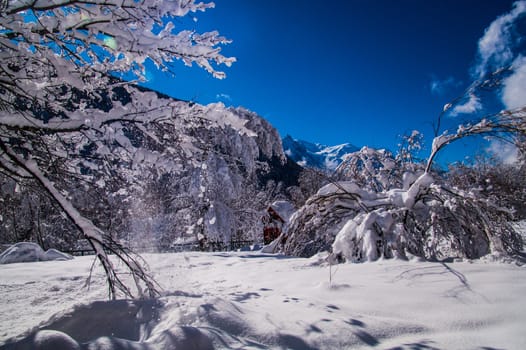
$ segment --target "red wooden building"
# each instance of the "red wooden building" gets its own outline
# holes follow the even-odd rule
[[[266,215],[263,216],[262,220],[264,225],[263,229],[263,233],[264,243],[266,245],[270,243],[280,236],[285,221],[273,207],[269,206],[267,209]]]

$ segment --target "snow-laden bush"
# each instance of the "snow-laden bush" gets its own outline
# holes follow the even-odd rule
[[[526,188],[525,184],[526,174],[526,162],[507,164],[500,159],[490,158],[478,158],[474,165],[456,164],[450,166],[447,175],[448,181],[457,187],[466,190],[470,188],[476,188],[485,196],[491,199],[497,205],[513,209],[514,220],[521,220],[526,219]]]
[[[359,205],[354,194],[346,187],[351,186],[357,189],[359,187],[352,183],[341,182],[343,183],[332,183],[325,186],[315,195],[310,197],[305,204],[292,215],[289,222],[286,227],[286,233],[288,236],[284,249],[286,254],[305,257],[310,257],[319,252],[331,249],[334,238],[345,222],[355,216],[360,210]]]
[[[45,252],[38,244],[29,242],[20,242],[11,246],[0,255],[0,264],[4,264],[30,262],[60,260],[60,261],[73,259],[73,257],[67,254],[54,249],[50,249]]]
[[[493,120],[485,119],[477,124],[462,126],[453,134],[444,134],[434,139],[432,152],[426,164],[407,163],[401,158],[395,158],[387,152],[365,148],[350,156],[351,161],[343,163],[340,173],[349,176],[350,181],[332,183],[323,187],[292,217],[287,232],[289,236],[285,249],[285,253],[309,257],[322,250],[330,250],[337,258],[353,262],[372,261],[382,258],[405,257],[412,255],[431,260],[460,257],[472,259],[491,254],[514,256],[522,249],[522,238],[509,223],[511,210],[497,206],[492,200],[481,194],[478,188],[460,189],[451,185],[440,175],[432,171],[431,165],[436,154],[448,144],[466,136],[510,133],[522,135],[526,134],[526,108],[499,114]]]
[[[405,257],[412,255],[431,260],[458,257],[474,259],[490,253],[513,254],[521,249],[522,244],[521,239],[508,223],[505,217],[507,212],[493,206],[491,202],[475,194],[447,187],[441,178],[422,172],[409,186],[378,192],[366,189],[351,182],[342,182],[325,186],[314,196],[292,217],[288,232],[290,236],[286,248],[286,253],[303,256],[311,256],[322,250],[330,250],[338,256],[352,262],[372,261],[382,258]],[[406,176],[406,180],[415,176]]]
[[[504,219],[500,219],[502,214],[488,202],[469,193],[450,189],[427,173],[423,173],[409,188],[386,191],[381,193],[369,193],[369,199],[365,205],[369,210],[364,210],[347,222],[337,234],[332,248],[334,254],[339,255],[349,261],[358,262],[397,257],[404,258],[409,254],[432,260],[456,257],[475,259],[490,253],[501,253],[512,254],[520,250],[522,245],[520,238]]]

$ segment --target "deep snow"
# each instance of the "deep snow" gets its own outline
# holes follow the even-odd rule
[[[96,349],[215,349],[224,348],[247,349],[370,349],[526,349],[526,302],[526,268],[513,264],[484,261],[446,263],[411,262],[396,260],[359,264],[347,264],[329,267],[320,256],[306,259],[264,254],[257,252],[238,252],[234,253],[189,253],[144,255],[163,288],[162,296],[158,300],[136,301],[106,301],[106,289],[102,272],[96,268],[90,288],[84,286],[94,257],[81,257],[68,261],[18,263],[0,266],[1,313],[0,324],[0,349],[59,349],[58,343],[63,342],[62,349]],[[27,331],[38,324],[47,331],[38,333]]]

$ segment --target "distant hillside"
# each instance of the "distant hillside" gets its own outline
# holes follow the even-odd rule
[[[359,148],[349,143],[333,146],[328,146],[295,139],[288,135],[282,139],[283,148],[286,155],[301,166],[330,170],[335,170],[338,165],[342,162],[344,155],[358,151]]]

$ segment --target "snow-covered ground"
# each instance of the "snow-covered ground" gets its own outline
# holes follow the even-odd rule
[[[103,272],[95,270],[90,289],[84,285],[94,257],[81,257],[68,261],[54,261],[0,265],[0,289],[1,293],[0,334],[0,349],[167,349],[350,349],[526,349],[526,268],[508,263],[486,262],[425,263],[395,260],[361,264],[347,264],[329,267],[314,258],[304,259],[250,252],[231,253],[199,253],[153,254],[145,256],[163,289],[163,296],[154,301],[107,301]],[[27,331],[40,323],[42,328],[62,331],[31,331]],[[55,342],[68,344],[61,347]]]

